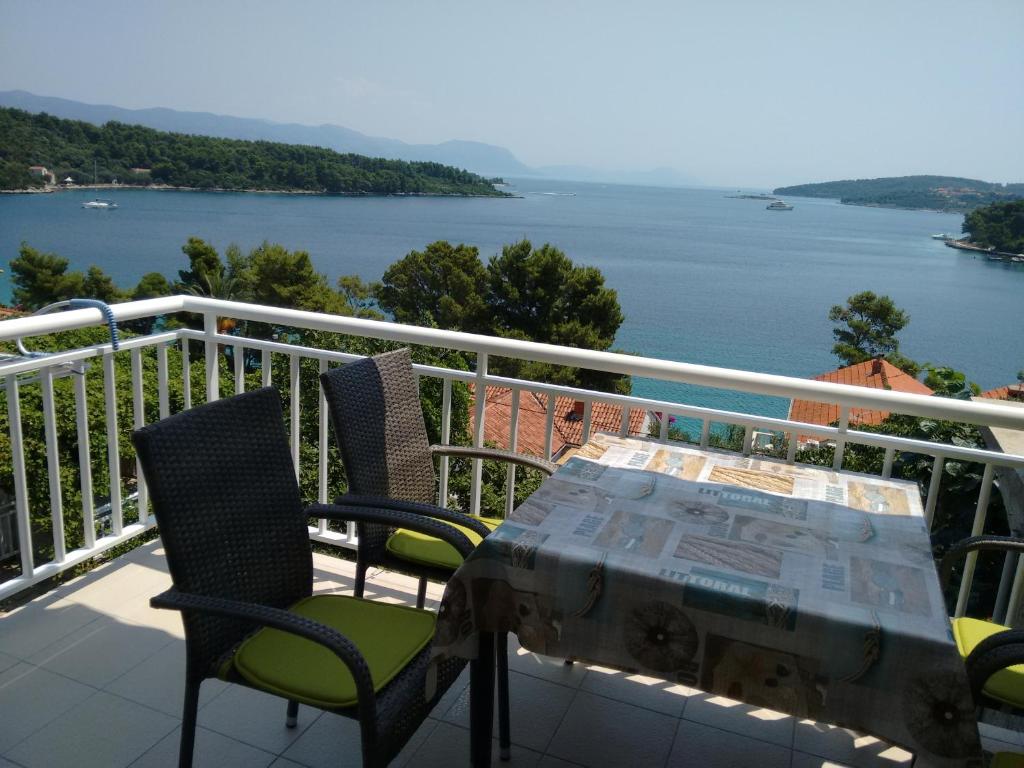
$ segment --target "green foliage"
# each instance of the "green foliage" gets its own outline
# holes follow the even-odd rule
[[[892,363],[916,377],[919,369],[917,364],[899,354],[899,345],[896,334],[909,323],[909,316],[895,305],[889,296],[878,296],[870,291],[864,291],[848,298],[846,306],[834,305],[829,312],[828,318],[839,325],[832,331],[836,342],[831,351],[847,366],[883,356]]]
[[[984,247],[992,247],[1001,252],[1024,253],[1024,199],[1014,202],[999,203],[978,208],[965,216],[962,231],[970,236],[971,241]]]
[[[10,262],[11,277],[14,303],[30,310],[35,310],[54,302],[83,296],[84,277],[79,272],[68,272],[69,261],[54,254],[40,252],[22,241],[18,256]]]
[[[920,175],[914,176],[838,181],[782,187],[774,190],[774,194],[808,197],[837,198],[847,204],[952,211],[968,211],[982,205],[1024,197],[1024,184],[1000,184],[957,177]]]
[[[949,367],[934,366],[928,365],[926,369],[925,385],[932,389],[936,396],[966,400],[979,394],[981,390],[977,384],[968,381],[964,373]]]
[[[260,141],[246,141],[179,134],[112,122],[101,126],[0,107],[0,189],[20,189],[31,185],[27,167],[38,163],[54,169],[60,179],[69,175],[79,181],[92,181],[95,163],[97,182],[110,183],[115,177],[124,185],[156,184],[203,189],[272,190],[323,192],[355,195],[378,194],[434,194],[504,196],[490,182],[475,174],[437,163],[388,160],[341,153],[317,147]],[[149,168],[149,173],[135,173],[132,168]]]
[[[150,272],[143,276],[132,293],[131,298],[134,300],[139,300],[167,296],[172,294],[172,286],[164,275],[156,272]]]

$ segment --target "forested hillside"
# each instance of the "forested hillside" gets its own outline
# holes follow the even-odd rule
[[[481,195],[502,196],[488,181],[478,175],[440,164],[378,159],[352,154],[342,154],[323,148],[261,141],[255,142],[171,133],[111,121],[102,126],[0,107],[0,189],[21,189],[43,185],[43,180],[29,174],[29,165],[42,165],[54,172],[59,180],[69,176],[77,183],[87,183],[96,182],[144,186],[152,184],[206,189],[305,191],[361,195],[396,194]]]
[[[963,226],[963,232],[969,235],[972,242],[987,247],[993,247],[996,251],[1012,253],[1024,253],[1024,200],[1007,203],[997,204],[979,208],[967,214]]]
[[[965,178],[927,175],[838,181],[782,187],[774,190],[774,194],[809,197],[836,198],[847,204],[908,208],[920,208],[947,211],[967,211],[983,205],[1010,200],[1024,198],[1024,184],[998,184]]]

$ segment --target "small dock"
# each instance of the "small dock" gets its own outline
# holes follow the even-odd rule
[[[1020,263],[1024,263],[1024,254],[1017,254],[1013,253],[996,251],[994,247],[985,247],[977,245],[961,240],[947,238],[943,243],[948,247],[960,250],[965,250],[983,254],[991,260]]]

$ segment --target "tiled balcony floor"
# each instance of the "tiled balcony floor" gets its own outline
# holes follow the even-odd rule
[[[175,765],[183,685],[184,645],[178,614],[149,609],[148,598],[170,585],[159,542],[150,543],[0,618],[0,767],[51,768],[62,766],[109,768]],[[512,680],[513,759],[508,766],[629,766],[808,768],[823,766],[894,766],[909,763],[909,754],[872,738],[754,708],[667,683],[584,665],[566,666],[559,660],[538,657],[513,645]],[[297,729],[285,729],[283,701],[242,688],[209,681],[203,684],[195,766],[307,768],[359,766],[358,730],[354,722],[302,707]],[[443,699],[397,761],[396,765],[448,768],[468,764],[468,685],[465,676]],[[354,572],[351,562],[319,555],[315,557],[317,591],[350,591]],[[367,597],[413,603],[415,581],[376,571],[367,584]],[[1024,752],[1024,740],[1018,732],[984,728],[986,750]],[[431,584],[429,598],[439,600],[442,587]]]

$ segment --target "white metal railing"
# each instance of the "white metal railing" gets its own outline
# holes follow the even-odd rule
[[[218,333],[218,319],[226,318],[463,351],[476,357],[473,372],[417,364],[417,374],[442,381],[441,439],[447,443],[451,435],[453,382],[473,384],[478,394],[491,385],[511,388],[510,446],[515,447],[524,391],[546,395],[544,458],[551,458],[556,396],[584,401],[583,438],[590,436],[593,404],[606,403],[623,408],[620,434],[627,434],[631,409],[660,414],[660,438],[668,439],[670,416],[694,419],[701,425],[699,446],[708,447],[714,423],[736,424],[744,429],[743,452],[749,455],[756,430],[784,433],[789,441],[785,461],[795,461],[798,435],[831,441],[835,446],[834,468],[842,469],[846,448],[852,444],[875,447],[885,452],[881,476],[889,478],[897,451],[932,456],[933,474],[924,502],[929,523],[935,510],[946,460],[977,462],[985,467],[973,520],[975,533],[984,529],[996,467],[1024,468],[1024,456],[859,431],[849,427],[850,408],[864,408],[980,425],[1024,429],[1024,411],[996,403],[977,403],[662,360],[190,296],[176,296],[114,305],[113,313],[118,322],[188,312],[203,316],[203,330],[180,329],[124,339],[116,353],[109,344],[0,362],[0,379],[5,382],[12,452],[11,458],[21,573],[0,585],[0,599],[75,565],[152,527],[144,479],[136,468],[137,496],[133,518],[125,521],[117,399],[121,386],[131,392],[133,429],[147,423],[147,412],[162,418],[170,414],[169,382],[180,375],[183,408],[193,405],[192,354],[196,341],[204,350],[203,398],[210,401],[220,397],[221,349],[232,349],[234,393],[245,391],[245,353],[259,354],[262,385],[277,384],[288,392],[291,452],[297,474],[302,467],[300,444],[302,361],[314,360],[319,373],[360,356],[279,341]],[[684,383],[834,404],[840,407],[839,427],[830,427],[654,399],[585,390],[491,375],[488,371],[489,356],[521,359]],[[21,388],[40,386],[44,415],[53,558],[46,563],[34,563],[31,532],[21,412]],[[64,515],[53,401],[53,379],[69,374],[73,376],[83,544],[69,551],[64,540]],[[101,363],[110,493],[110,532],[96,535],[88,424],[88,404],[84,377],[74,372],[96,359]],[[0,321],[0,341],[106,324],[104,316],[95,308]],[[329,465],[326,403],[321,391],[317,403],[317,499],[327,502]],[[356,545],[354,533],[333,531],[323,521],[309,530],[313,540],[349,547]],[[1015,573],[1007,570],[1010,615],[1014,615],[1024,595],[1024,558]],[[962,615],[971,588],[976,556],[968,557],[955,611]],[[143,361],[155,359],[157,382],[156,403],[148,402],[143,385]],[[473,443],[482,445],[486,412],[486,397],[475,397]],[[481,461],[472,462],[470,508],[476,512],[480,506]],[[130,355],[130,382],[116,381],[115,355]],[[448,498],[450,471],[448,458],[441,458],[439,499]],[[287,381],[272,381],[274,356],[287,358]],[[170,371],[168,345],[181,347],[182,371]],[[516,471],[509,470],[506,481],[509,499],[516,484]]]

